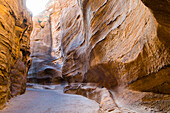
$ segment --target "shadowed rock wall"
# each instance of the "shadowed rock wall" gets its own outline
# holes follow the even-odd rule
[[[69,0],[65,1],[59,0],[51,0],[47,5],[46,10],[39,15],[33,18],[34,28],[33,26],[33,31],[31,35],[31,53],[32,65],[29,71],[28,75],[28,82],[34,82],[43,84],[52,83],[60,83],[63,81],[62,72],[63,60],[63,56],[61,42],[62,33],[61,24],[62,11],[66,8],[75,4],[77,2],[74,0]]]
[[[59,29],[54,26],[54,25],[58,25],[58,21],[56,16],[54,21],[53,19],[53,15],[57,12],[54,12],[53,6],[54,8],[54,3],[49,3],[49,5],[46,10],[41,14],[35,17],[33,17],[33,31],[31,35],[31,53],[32,65],[29,71],[28,75],[28,82],[39,83],[43,84],[50,83],[60,83],[62,80],[61,69],[62,63],[62,59],[61,55],[60,46],[59,41],[60,43],[60,37],[58,37],[60,33],[55,29]]]
[[[32,30],[32,20],[29,12],[26,10],[25,5],[25,0],[0,0],[0,108],[2,108],[4,104],[7,100],[13,96],[24,93],[26,88],[26,78],[28,70],[31,64],[31,62],[29,58],[30,52],[29,50],[30,46],[30,41],[29,37]]]

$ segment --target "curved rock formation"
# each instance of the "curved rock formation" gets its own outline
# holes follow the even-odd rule
[[[96,83],[101,87],[105,87],[110,90],[118,107],[124,107],[130,109],[134,109],[138,112],[165,112],[169,111],[170,99],[169,93],[170,85],[170,72],[169,63],[170,65],[169,48],[170,26],[169,21],[170,19],[169,0],[61,0],[55,1],[55,0],[50,3],[46,13],[49,17],[48,22],[44,22],[44,14],[40,19],[39,28],[33,34],[38,38],[34,40],[35,44],[33,44],[34,50],[38,50],[32,54],[43,53],[34,59],[35,55],[32,57],[36,65],[32,67],[39,67],[41,63],[46,65],[44,61],[46,54],[51,60],[47,63],[56,63],[61,64],[62,75],[64,79],[71,83],[78,82]],[[37,72],[42,73],[42,78],[44,75],[44,70],[46,69],[43,65],[42,70]],[[35,49],[39,43],[40,49]],[[51,35],[47,40],[46,35]],[[53,72],[52,67],[48,72]],[[40,42],[44,43],[40,46]],[[55,55],[59,58],[54,58]]]
[[[1,109],[6,101],[13,96],[24,93],[26,88],[26,79],[27,73],[31,63],[29,57],[30,53],[29,48],[30,48],[29,39],[30,34],[32,30],[32,20],[29,12],[26,10],[25,5],[25,0],[0,0],[0,109]]]
[[[125,2],[123,1],[114,1],[104,0],[99,2],[91,1],[85,2],[71,6],[67,9],[63,11],[62,22],[62,28],[63,32],[62,36],[62,44],[64,56],[64,61],[63,74],[64,76],[73,78],[78,76],[83,78],[77,81],[81,81],[84,80],[94,82],[99,82],[103,85],[109,88],[122,83],[127,86],[144,77],[150,77],[150,75],[155,73],[159,71],[163,68],[168,68],[169,62],[169,54],[168,50],[169,46],[165,46],[164,42],[160,40],[162,37],[157,35],[158,26],[160,25],[156,20],[153,15],[148,8],[144,6],[140,0],[132,1],[130,0]],[[159,85],[168,81],[165,78]],[[170,35],[166,35],[167,37]]]
[[[168,111],[169,101],[169,95],[170,83],[170,76],[169,66],[170,62],[169,53],[169,39],[170,34],[169,17],[169,1],[167,0],[162,1],[158,0],[150,1],[152,0],[142,0],[146,5],[145,7],[141,0],[99,0],[79,0],[78,3],[71,5],[67,8],[63,9],[61,20],[62,38],[61,45],[63,52],[64,60],[62,73],[64,78],[71,82],[93,82],[113,90],[116,102],[123,106],[130,107],[127,105],[134,106],[139,106],[150,107],[146,110],[143,108],[135,108],[139,111],[145,110],[147,112],[155,110],[166,112]],[[165,104],[158,105],[163,102]]]
[[[43,84],[50,83],[59,83],[62,81],[61,68],[62,64],[62,60],[61,55],[59,42],[60,42],[59,37],[58,37],[60,33],[59,32],[54,30],[55,28],[55,26],[54,25],[58,23],[53,24],[54,22],[53,17],[52,19],[53,12],[52,7],[54,5],[49,5],[48,9],[40,15],[33,17],[33,31],[31,35],[31,53],[32,65],[29,71],[28,75],[28,82],[39,83]],[[57,19],[55,17],[55,23]]]

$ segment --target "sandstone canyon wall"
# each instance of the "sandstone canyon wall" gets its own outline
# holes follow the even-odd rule
[[[103,0],[101,1],[83,1],[76,4],[65,9],[62,16],[61,20],[62,38],[62,47],[64,59],[63,70],[63,76],[67,78],[72,79],[71,82],[80,82],[84,81],[93,82],[98,82],[102,85],[109,88],[113,88],[118,85],[129,86],[133,89],[144,91],[150,91],[162,93],[170,93],[163,87],[168,81],[167,77],[169,70],[169,47],[168,42],[169,34],[168,13],[162,11],[162,13],[166,13],[166,19],[162,16],[164,23],[159,23],[154,16],[154,15],[140,0],[116,1]],[[150,83],[155,83],[152,81],[158,80],[159,77],[147,82],[148,87],[140,84],[143,80],[148,79],[156,76],[161,76],[160,82],[150,85]],[[160,71],[161,71],[166,72],[162,76]],[[159,31],[159,29],[164,29],[164,31]],[[161,34],[158,32],[164,32]],[[167,3],[163,4],[166,5]]]
[[[112,89],[115,100],[119,105],[131,108],[131,107],[127,105],[135,106],[137,105],[152,108],[159,111],[163,109],[167,112],[170,104],[169,98],[170,90],[170,70],[169,66],[170,62],[169,53],[169,48],[170,26],[169,21],[170,19],[169,0],[160,1],[162,0],[142,0],[100,0],[81,0],[76,3],[64,9],[62,15],[61,20],[62,38],[61,45],[63,52],[64,60],[62,74],[64,78],[71,82],[90,82],[97,83],[101,86],[107,87],[108,89]],[[141,109],[135,108],[139,111]]]
[[[63,9],[76,3],[75,2],[74,0],[73,1],[69,0],[70,1],[55,0],[51,0],[48,4],[46,10],[41,13],[40,15],[33,17],[33,31],[31,35],[31,53],[32,65],[29,71],[28,76],[28,82],[35,83],[45,84],[50,83],[56,83],[54,84],[60,83],[63,81],[62,72],[63,60],[63,56],[61,48],[61,40],[62,34],[61,25],[60,27],[62,13]]]
[[[52,5],[50,5],[47,10],[42,13],[42,14],[35,17],[33,17],[33,31],[31,35],[31,53],[32,65],[29,71],[28,76],[28,82],[39,83],[43,84],[50,83],[57,83],[61,81],[62,79],[61,71],[62,61],[59,42],[60,42],[60,38],[57,31],[54,31],[53,25],[57,24],[58,23],[53,24],[54,21],[52,17],[53,12],[52,11],[50,6],[54,6]],[[54,19],[57,20],[57,18]]]
[[[31,56],[35,58],[34,62],[41,63],[46,66],[40,67],[43,69],[35,72],[41,74],[34,74],[40,78],[44,76],[49,76],[53,71],[56,72],[55,76],[61,76],[58,70],[62,72],[62,77],[69,82],[78,82],[76,83],[87,82],[96,83],[101,87],[105,87],[111,90],[114,99],[117,105],[133,109],[139,112],[152,112],[153,109],[156,112],[165,112],[169,111],[170,101],[170,70],[169,66],[170,62],[169,53],[170,21],[170,15],[169,0],[93,0],[53,0],[49,5],[46,12],[38,17],[35,18],[34,25],[35,32],[32,33],[33,47],[41,48],[36,52],[37,49],[32,49],[33,54],[39,54]],[[56,70],[55,71],[56,64],[62,65]],[[47,61],[45,57],[47,55],[51,60]],[[45,43],[38,47],[38,43],[41,44],[40,42]],[[38,18],[42,22],[38,23]],[[34,68],[40,66],[32,66]]]
[[[30,41],[29,37],[32,30],[32,20],[30,14],[26,9],[25,2],[25,0],[0,0],[0,109],[1,109],[7,100],[12,97],[25,92],[26,87],[26,83],[27,73],[31,63],[29,56],[30,54],[29,47],[30,49]]]

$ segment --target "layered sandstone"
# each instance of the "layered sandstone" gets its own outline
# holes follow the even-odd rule
[[[61,43],[61,39],[63,30],[61,28],[61,23],[62,11],[66,8],[75,4],[77,2],[76,1],[67,0],[69,1],[56,0],[51,0],[47,5],[46,10],[41,13],[40,15],[33,17],[33,31],[31,35],[31,53],[32,65],[29,71],[28,75],[28,82],[38,83],[45,84],[49,83],[53,83],[57,84],[62,82],[63,80],[62,74],[63,58],[62,48]]]
[[[170,5],[168,0],[163,1],[157,0],[152,1],[144,0],[143,1],[139,0],[88,0],[79,1],[62,10],[61,25],[62,33],[61,48],[64,58],[62,74],[64,78],[68,80],[68,82],[93,82],[112,90],[115,100],[119,106],[122,106],[135,109],[139,112],[149,112],[153,111],[158,112],[166,112],[169,110],[170,100],[169,92],[170,86],[169,82],[170,78],[169,67],[170,62],[169,53],[169,47],[170,25],[168,20],[170,20],[169,16],[170,12],[168,6]]]
[[[32,65],[29,71],[28,75],[28,82],[39,83],[43,84],[52,83],[60,83],[62,80],[61,70],[62,64],[62,58],[60,48],[60,32],[56,29],[59,29],[58,26],[57,27],[59,21],[58,20],[55,15],[55,21],[53,16],[58,12],[54,12],[53,3],[49,3],[49,5],[46,10],[41,14],[35,17],[33,17],[33,31],[31,35],[31,53]]]
[[[26,80],[28,69],[31,63],[30,59],[29,58],[30,53],[29,48],[30,48],[29,39],[30,34],[32,30],[32,20],[30,14],[26,9],[25,2],[25,0],[0,0],[0,108],[2,108],[4,104],[7,100],[13,96],[24,93],[25,92],[26,84]]]
[[[64,57],[63,71],[63,75],[71,79],[73,78],[72,82],[75,81],[82,81],[84,80],[94,82],[98,82],[103,85],[109,88],[118,85],[122,83],[126,86],[130,85],[138,80],[142,80],[144,77],[157,76],[153,74],[166,69],[168,73],[169,59],[169,46],[165,46],[164,42],[168,43],[168,41],[161,41],[162,37],[158,35],[158,28],[160,25],[156,20],[154,16],[148,8],[139,0],[131,1],[110,1],[105,0],[101,1],[95,1],[81,2],[67,8],[63,11],[63,15],[61,19],[62,23],[62,45]],[[167,73],[163,75],[165,79],[161,82],[157,84],[153,85],[153,87],[158,86],[166,82],[167,82]],[[166,93],[163,90],[159,92]],[[166,39],[170,35],[166,35]],[[168,28],[166,31],[168,32]]]
[[[169,66],[170,62],[169,53],[169,48],[170,26],[169,21],[170,19],[169,0],[90,0],[53,0],[49,5],[45,14],[48,18],[46,22],[44,21],[46,17],[39,16],[40,24],[37,23],[39,31],[37,30],[34,37],[39,37],[32,42],[38,42],[40,46],[40,49],[33,49],[41,52],[33,52],[33,54],[42,53],[42,55],[38,55],[34,61],[40,63],[45,64],[44,61],[46,54],[51,60],[47,63],[59,64],[60,64],[62,68],[57,68],[62,71],[62,77],[69,82],[89,82],[96,83],[101,87],[105,87],[111,91],[114,99],[114,100],[118,107],[123,107],[133,109],[137,112],[165,112],[169,111],[170,99],[169,93],[170,85]],[[49,74],[44,75],[44,69],[39,78],[49,76]],[[38,43],[33,44],[34,48],[38,47]],[[52,35],[48,38],[47,40],[46,35]],[[54,70],[50,68],[50,73]],[[36,68],[40,66],[32,66]],[[35,74],[35,76],[39,76],[39,74]],[[48,47],[41,47],[45,45]],[[42,71],[36,71],[37,73]]]

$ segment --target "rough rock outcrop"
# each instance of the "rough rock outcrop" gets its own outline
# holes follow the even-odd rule
[[[98,104],[99,102],[100,108],[99,113],[109,113],[107,112],[114,113],[137,113],[132,110],[131,110],[124,108],[118,107],[114,101],[113,96],[111,92],[105,88],[101,88],[97,86],[99,85],[92,83],[81,83],[83,84],[75,83],[71,83],[70,85],[65,87],[64,89],[64,93],[71,94],[75,94],[82,95],[90,99],[95,100]]]
[[[0,0],[0,109],[2,108],[7,100],[13,96],[24,93],[25,92],[26,84],[26,79],[27,73],[31,63],[29,58],[30,52],[29,50],[30,46],[29,36],[32,30],[32,20],[29,12],[26,10],[25,5],[25,0]]]

